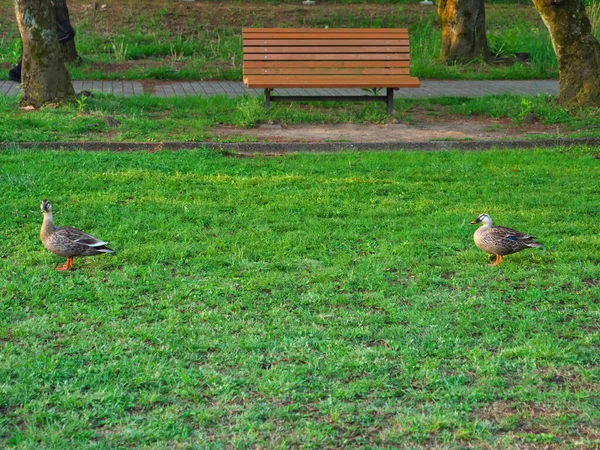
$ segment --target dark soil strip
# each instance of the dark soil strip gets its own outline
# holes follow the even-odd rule
[[[521,149],[577,146],[600,147],[600,138],[580,138],[576,139],[553,139],[502,141],[443,141],[421,142],[353,143],[344,142],[308,143],[263,143],[171,142],[154,143],[140,142],[34,142],[0,143],[0,150],[19,149],[64,150],[105,151],[120,152],[174,150],[204,149],[241,154],[280,154],[306,152],[313,153],[348,151],[446,151],[450,150],[477,151],[493,149]]]

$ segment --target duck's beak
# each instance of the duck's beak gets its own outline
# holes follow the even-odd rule
[[[476,224],[480,223],[480,220],[478,219],[471,221],[470,224]]]

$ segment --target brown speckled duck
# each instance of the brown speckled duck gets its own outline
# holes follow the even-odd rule
[[[60,256],[68,258],[66,264],[57,267],[56,269],[60,271],[65,271],[71,269],[74,257],[92,256],[103,253],[114,253],[108,246],[107,248],[107,243],[96,238],[75,228],[69,227],[55,227],[53,222],[52,211],[52,206],[48,200],[43,200],[41,204],[41,210],[44,215],[44,219],[41,227],[40,236],[42,242],[47,250]]]
[[[499,264],[502,260],[504,255],[515,253],[528,248],[542,247],[542,244],[534,240],[534,237],[507,227],[494,226],[490,215],[483,213],[477,219],[471,222],[471,224],[483,223],[483,226],[479,227],[474,234],[474,241],[479,248],[488,253],[496,256],[495,262],[489,264],[494,266]]]

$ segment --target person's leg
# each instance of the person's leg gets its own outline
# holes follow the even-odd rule
[[[21,56],[18,61],[14,68],[11,69],[8,74],[8,80],[18,82],[16,83],[21,83],[22,69],[22,56]]]
[[[62,20],[57,18],[56,22],[57,26],[58,41],[61,43],[67,42],[73,40],[75,36],[75,31],[72,27],[68,20]]]

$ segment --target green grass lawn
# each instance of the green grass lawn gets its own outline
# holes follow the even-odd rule
[[[2,448],[354,448],[594,448],[600,445],[599,361],[600,197],[598,149],[557,149],[552,150],[424,153],[350,153],[239,158],[202,151],[143,153],[4,151],[0,153],[3,212],[0,216],[0,442]],[[74,225],[110,242],[117,254],[75,260],[75,271],[60,274],[53,269],[65,260],[45,251],[38,237],[42,216],[38,207],[43,197],[53,201],[56,225]],[[509,255],[499,267],[488,267],[486,255],[473,244],[470,220],[487,211],[497,223],[534,234],[545,247]]]
[[[375,28],[406,27],[410,30],[411,48],[411,75],[426,79],[529,79],[558,77],[558,66],[549,33],[531,2],[486,1],[486,29],[490,52],[499,58],[513,57],[515,53],[529,53],[530,59],[523,63],[509,64],[502,62],[490,65],[479,63],[447,66],[439,60],[441,39],[436,7],[423,6],[412,0],[367,2],[341,1],[320,2],[314,7],[303,7],[300,0],[284,1],[218,1],[180,2],[165,0],[146,0],[142,3],[130,1],[100,3],[96,10],[88,0],[69,0],[71,22],[77,31],[76,42],[83,65],[68,67],[73,79],[218,79],[241,80],[243,56],[241,27]],[[22,48],[11,1],[0,0],[0,78],[5,78],[9,68],[17,61]],[[600,37],[600,13],[589,5],[590,17],[595,18],[595,34]]]
[[[389,27],[406,27],[410,30],[411,48],[411,75],[426,79],[529,79],[558,77],[558,66],[548,30],[529,0],[491,0],[486,3],[486,26],[488,46],[492,55],[497,58],[494,64],[482,64],[476,60],[472,64],[446,65],[439,60],[441,39],[436,7],[424,6],[413,0],[386,0],[364,1],[349,0],[319,1],[315,7],[303,7],[300,0],[205,1],[189,2],[161,0],[106,2],[93,3],[88,0],[69,0],[71,21],[77,33],[76,44],[84,64],[68,66],[73,79],[241,79],[243,55],[241,32],[242,27],[376,28]],[[9,69],[17,60],[22,50],[12,1],[0,0],[0,79],[5,79]],[[600,6],[596,0],[584,0],[595,37],[600,38]],[[515,53],[528,53],[530,58],[522,63],[513,63]]]
[[[158,98],[149,96],[140,96],[121,98],[110,95],[97,94],[92,97],[80,99],[76,103],[59,107],[46,107],[36,111],[19,111],[17,97],[0,97],[0,142],[53,142],[60,141],[146,142],[183,141],[192,142],[246,140],[242,137],[222,138],[214,133],[215,126],[224,125],[247,128],[270,121],[285,124],[388,123],[395,120],[416,126],[415,115],[425,116],[421,123],[437,121],[466,120],[475,117],[486,117],[492,119],[510,119],[507,128],[521,126],[528,115],[533,114],[541,125],[552,126],[543,137],[600,137],[600,109],[592,107],[570,110],[560,107],[555,98],[544,96],[526,96],[504,95],[475,98],[447,97],[425,99],[396,99],[394,117],[387,116],[384,104],[339,102],[283,103],[274,104],[269,112],[265,112],[262,99],[255,97],[228,98],[223,96]],[[107,115],[121,122],[118,127],[111,127],[104,121]],[[541,136],[532,134],[525,137],[531,139]]]

